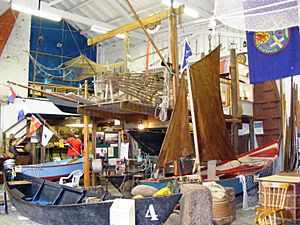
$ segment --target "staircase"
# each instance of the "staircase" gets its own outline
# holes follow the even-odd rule
[[[9,150],[9,140],[14,137],[15,138],[17,139],[17,145],[23,144],[24,142],[28,141],[27,133],[27,128],[29,124],[26,117],[23,118],[23,119],[16,123],[11,126],[5,130],[4,130],[2,134],[3,148],[3,152],[5,152]]]

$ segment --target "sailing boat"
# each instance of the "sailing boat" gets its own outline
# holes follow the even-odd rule
[[[198,142],[195,146],[195,151],[196,159],[198,153],[198,173],[201,169],[201,180],[204,181],[207,177],[208,168],[204,167],[200,169],[200,162],[207,162],[211,160],[223,160],[216,165],[216,174],[217,178],[215,181],[224,186],[230,187],[234,187],[236,194],[242,193],[242,186],[237,176],[242,175],[246,177],[247,188],[252,189],[254,186],[254,176],[267,176],[272,174],[274,161],[279,152],[279,142],[275,141],[271,143],[243,154],[236,156],[232,151],[229,134],[226,125],[221,101],[219,71],[220,45],[208,55],[199,61],[191,65],[188,77],[190,93],[192,97],[192,104],[191,111],[195,121],[193,129],[194,131],[194,141]],[[193,155],[194,153],[191,137],[188,127],[188,108],[186,84],[186,79],[182,77],[180,83],[177,100],[161,150],[156,166],[156,170],[171,162],[185,156]],[[153,186],[159,189],[165,186],[168,182],[176,177],[169,178],[153,179],[141,181],[142,184]],[[196,150],[198,145],[200,150]]]

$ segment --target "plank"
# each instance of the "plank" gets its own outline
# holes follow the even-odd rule
[[[9,181],[8,184],[11,185],[24,185],[31,184],[33,183],[25,180],[21,180],[19,181]]]
[[[295,183],[300,183],[300,175],[299,177],[295,176],[291,176],[277,175],[271,175],[273,176],[269,176],[260,178],[255,178],[255,181],[265,181],[278,182]]]

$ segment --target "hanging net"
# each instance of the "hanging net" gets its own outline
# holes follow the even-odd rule
[[[63,65],[70,70],[72,70],[72,73],[76,75],[75,81],[76,80],[80,81],[82,80],[100,74],[104,72],[113,71],[118,68],[124,67],[124,63],[123,61],[112,64],[102,65],[104,64],[99,64],[88,58],[84,55],[81,55],[77,57],[64,63]]]
[[[299,25],[299,11],[300,0],[215,0],[215,7],[214,18],[226,25],[234,28],[239,30],[252,31],[272,31],[281,29],[285,29],[291,27]]]

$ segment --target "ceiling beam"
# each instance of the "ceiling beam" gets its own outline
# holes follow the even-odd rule
[[[81,3],[70,9],[69,10],[69,11],[73,11],[82,7],[89,4],[90,3],[94,1],[95,0],[87,0],[89,1],[85,1]]]
[[[125,25],[110,31],[110,32],[104,34],[88,39],[88,45],[92,45],[97,43],[114,37],[118,34],[119,34],[137,29],[138,28],[140,28],[140,25],[138,21],[135,21],[135,22]],[[146,26],[152,23],[154,23],[165,19],[169,17],[170,13],[170,10],[166,10],[162,12],[158,14],[157,14],[141,19],[142,23]],[[177,9],[175,9],[175,13],[178,15],[183,13],[184,6],[181,6]]]
[[[118,1],[110,1],[110,5],[113,6],[113,7],[123,18],[125,18],[123,17],[128,18],[133,20],[131,16],[129,11],[127,11],[122,7]]]
[[[49,2],[48,1],[49,6],[53,6],[65,0],[54,0]]]

